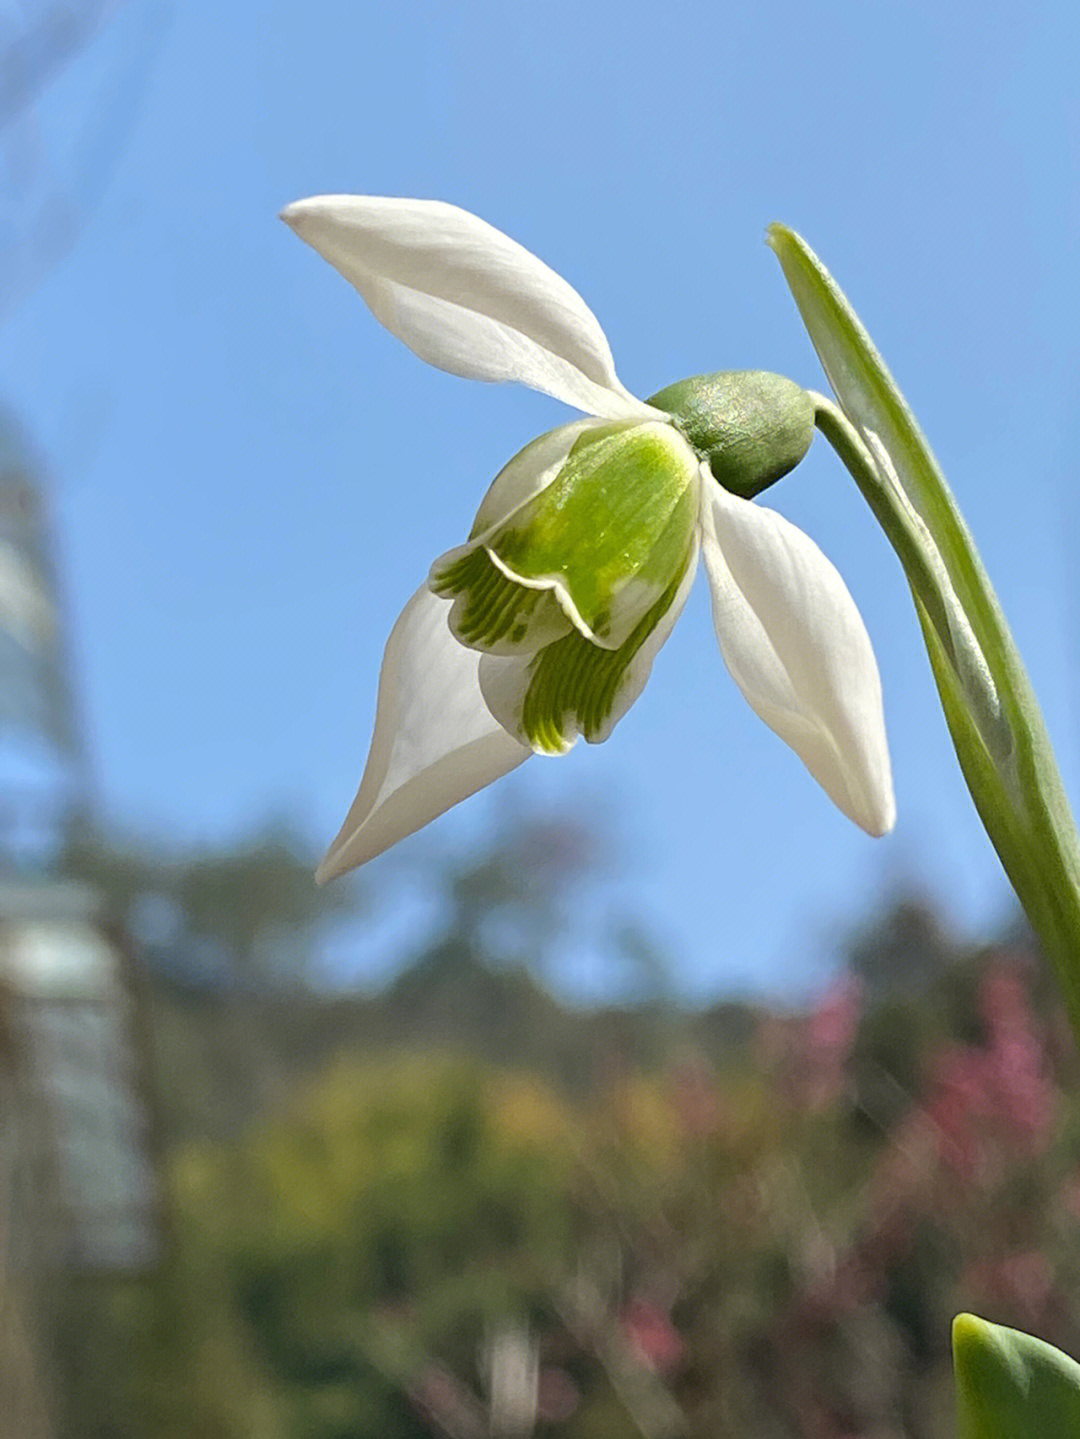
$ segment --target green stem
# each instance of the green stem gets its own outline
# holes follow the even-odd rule
[[[1058,973],[1073,1026],[1080,1044],[1080,842],[1040,711],[1025,670],[967,527],[929,446],[896,383],[843,292],[809,246],[790,229],[773,224],[768,236],[840,406],[816,396],[816,423],[850,471],[894,547],[909,580],[952,740],[977,811],[1033,926]]]
[[[968,578],[977,573],[985,587],[981,597],[983,618],[993,616],[994,664],[984,655],[959,601],[948,570],[926,526],[914,512],[899,488],[875,461],[858,431],[839,407],[822,395],[812,394],[816,425],[845,464],[901,561],[913,596],[945,715],[965,780],[984,826],[1031,923],[1058,972],[1071,1022],[1080,1041],[1080,844],[1041,717],[1014,644],[981,566],[968,566]],[[974,644],[975,656],[963,654]]]
[[[915,597],[924,605],[945,645],[950,660],[955,663],[948,619],[938,582],[910,515],[896,503],[859,434],[837,405],[812,390],[809,394],[815,408],[815,424],[832,446],[848,469],[900,559]]]

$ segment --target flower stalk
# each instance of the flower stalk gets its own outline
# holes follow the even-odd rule
[[[1018,652],[967,527],[935,459],[899,389],[844,294],[807,244],[787,227],[773,225],[768,236],[839,404],[815,394],[815,423],[848,469],[896,552],[908,580],[957,757],[979,816],[1033,927],[1057,970],[1071,1022],[1080,1044],[1080,841],[1040,710]]]

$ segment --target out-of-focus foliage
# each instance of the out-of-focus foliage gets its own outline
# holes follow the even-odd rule
[[[358,903],[355,887],[320,890],[312,882],[312,856],[285,825],[266,827],[232,844],[178,853],[136,841],[116,843],[87,830],[74,836],[62,862],[64,870],[89,882],[102,892],[114,917],[135,934],[146,966],[171,986],[197,990],[262,990],[300,984],[306,981],[314,940],[320,926]]]
[[[951,1316],[968,1308],[1080,1352],[1080,1128],[1063,1096],[1076,1088],[1073,1048],[1024,943],[977,951],[961,943],[928,906],[904,900],[855,938],[832,986],[803,1011],[731,1003],[694,1013],[664,1003],[591,1010],[563,1005],[536,978],[552,935],[574,922],[563,902],[576,865],[521,868],[540,831],[454,860],[435,875],[443,913],[407,971],[379,994],[327,996],[303,985],[180,985],[162,968],[147,973],[173,1223],[169,1264],[145,1280],[83,1282],[69,1294],[57,1350],[69,1439],[476,1439],[506,1435],[665,1439],[951,1439],[955,1417],[948,1347]]]

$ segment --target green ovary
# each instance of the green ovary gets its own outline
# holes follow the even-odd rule
[[[533,661],[521,713],[521,734],[535,751],[551,754],[563,754],[571,747],[578,732],[590,743],[605,739],[608,723],[626,673],[638,652],[674,602],[688,564],[688,555],[684,555],[683,566],[664,592],[617,650],[600,648],[575,631],[544,648]]]

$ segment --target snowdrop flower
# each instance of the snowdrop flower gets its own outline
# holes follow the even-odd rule
[[[532,254],[484,221],[454,206],[436,201],[327,196],[291,204],[282,218],[355,286],[380,322],[429,363],[455,374],[483,380],[516,380],[571,404],[587,415],[528,444],[493,480],[466,542],[439,559],[392,629],[382,668],[373,743],[357,797],[317,874],[322,881],[364,863],[536,753],[563,754],[580,737],[601,742],[637,697],[686,600],[700,557],[708,575],[716,630],[724,662],[753,709],[792,747],[835,803],[870,834],[884,834],[895,820],[878,670],[864,625],[838,572],[804,533],[751,498],[799,462],[813,437],[814,406],[803,390],[781,377],[753,372],[697,377],[641,403],[621,385],[601,325],[574,289]]]

